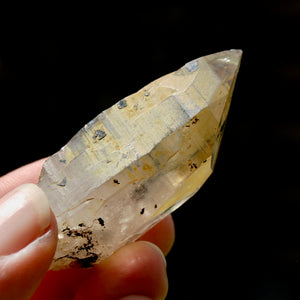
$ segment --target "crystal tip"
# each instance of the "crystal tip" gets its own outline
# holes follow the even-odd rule
[[[243,52],[241,49],[231,49],[229,50],[239,56],[242,56]]]

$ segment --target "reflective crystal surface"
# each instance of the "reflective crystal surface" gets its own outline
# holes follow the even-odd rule
[[[206,56],[191,61],[178,70],[156,80],[135,93],[119,101],[110,108],[104,111],[82,128],[64,147],[45,162],[40,178],[39,186],[44,190],[49,199],[51,207],[57,219],[59,230],[59,239],[56,253],[51,268],[56,269],[72,267],[89,267],[111,255],[116,250],[127,243],[133,241],[195,194],[210,175],[214,167],[242,54],[241,50],[229,50]]]

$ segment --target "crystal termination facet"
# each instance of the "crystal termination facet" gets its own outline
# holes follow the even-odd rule
[[[56,252],[51,268],[56,269],[72,267],[89,267],[106,258],[123,245],[136,239],[167,215],[173,211],[196,193],[213,171],[229,108],[232,94],[240,63],[242,52],[238,50],[229,50],[199,58],[188,63],[180,69],[153,82],[104,111],[80,130],[62,149],[45,161],[38,184],[47,194],[52,209],[57,219],[59,231],[59,238]]]

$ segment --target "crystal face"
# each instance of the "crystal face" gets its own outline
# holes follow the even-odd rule
[[[196,193],[210,175],[214,167],[242,54],[241,50],[230,50],[202,57],[188,63],[178,70],[160,78],[133,94],[121,100],[100,114],[81,129],[62,149],[45,161],[40,178],[39,185],[47,195],[52,209],[57,219],[59,231],[59,239],[56,253],[51,268],[56,269],[72,267],[89,267],[108,257],[119,248],[127,243],[135,240],[163,218],[177,208]]]

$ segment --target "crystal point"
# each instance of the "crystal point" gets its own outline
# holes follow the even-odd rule
[[[56,269],[72,267],[88,267],[106,258],[119,248],[129,242],[133,241],[196,193],[213,171],[221,139],[242,54],[241,50],[229,50],[206,56],[191,61],[178,70],[156,80],[135,93],[121,100],[110,108],[102,112],[80,130],[62,149],[45,161],[38,184],[47,194],[52,209],[57,219],[59,231],[59,239],[56,253],[51,268]]]

